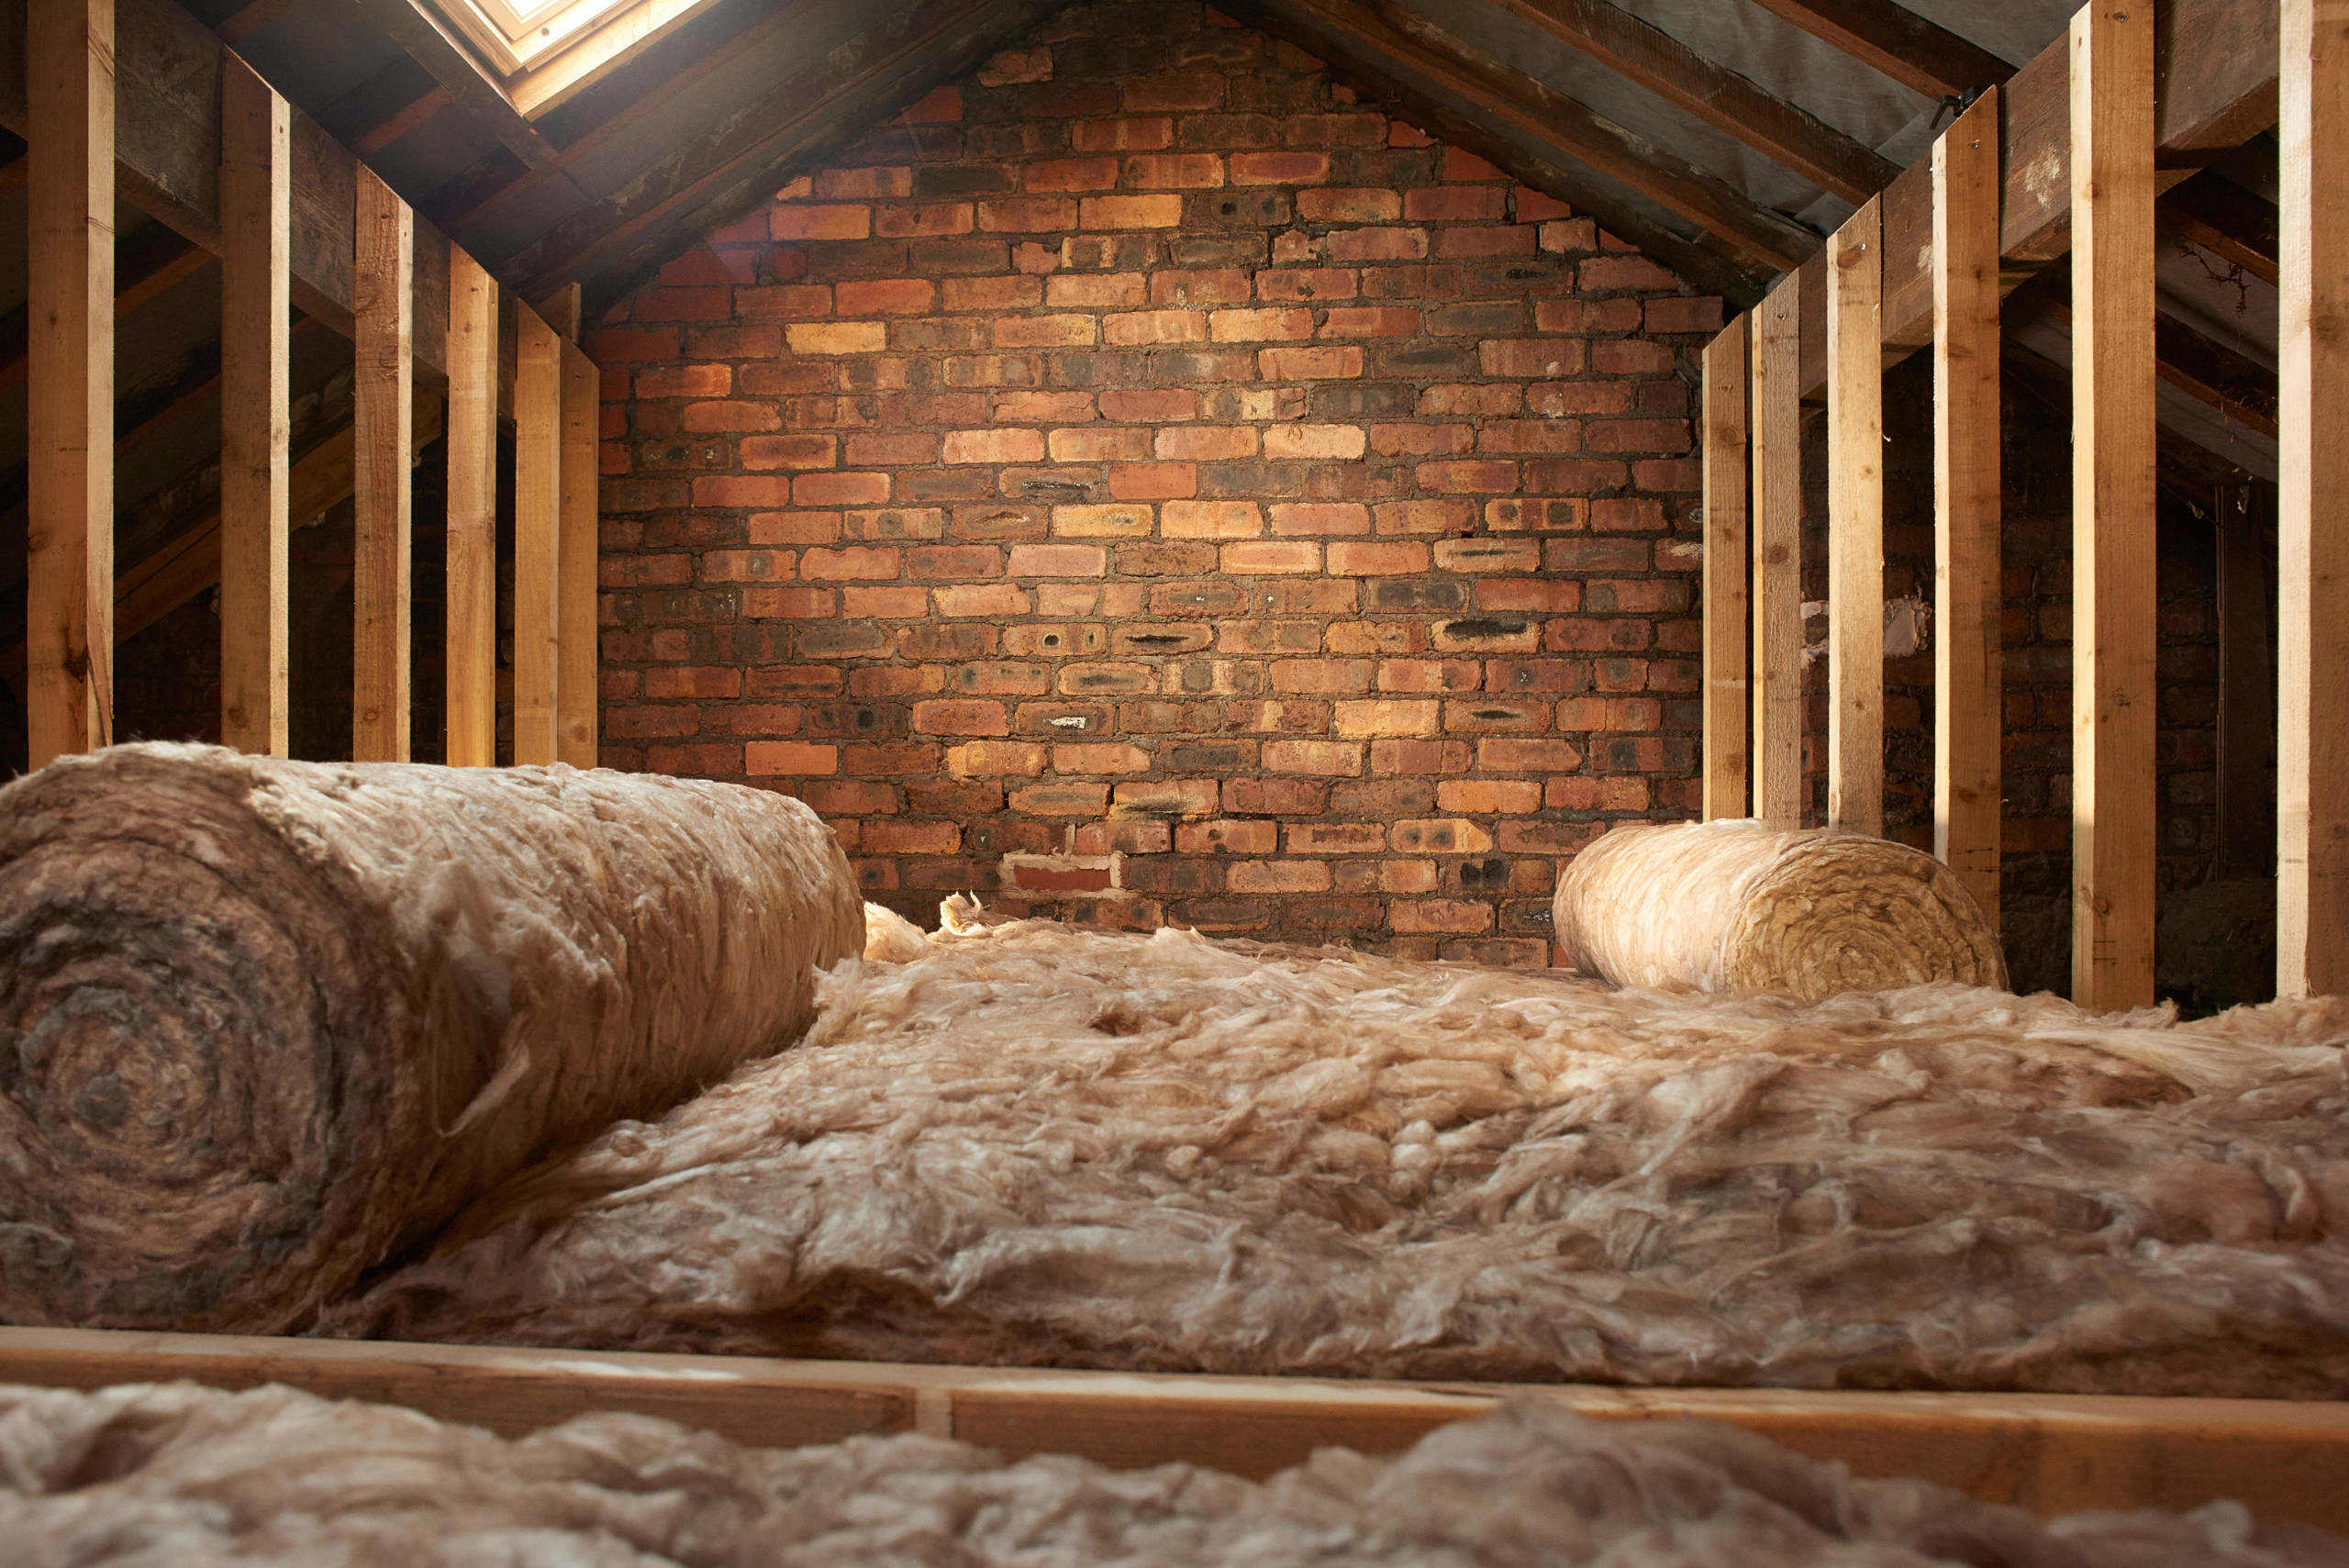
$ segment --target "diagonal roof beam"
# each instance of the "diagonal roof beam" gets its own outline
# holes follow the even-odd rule
[[[1807,180],[1852,203],[1863,203],[1896,178],[1900,168],[1854,139],[1694,50],[1662,30],[1604,0],[1491,0],[1492,4],[1583,53]]]
[[[1699,226],[1718,248],[1740,263],[1779,272],[1795,268],[1822,245],[1820,236],[1761,206],[1719,177],[1659,149],[1576,101],[1472,50],[1465,43],[1386,0],[1291,0],[1294,6],[1333,34],[1358,64],[1364,51],[1406,69],[1450,95]]]
[[[482,128],[529,166],[551,161],[556,151],[517,108],[502,84],[489,75],[449,29],[412,0],[353,0],[362,13],[450,93],[456,105],[469,113]]]
[[[2279,216],[2277,205],[2240,187],[2215,172],[2205,172],[2175,187],[2156,200],[2156,216],[2162,224],[2274,286],[2279,279]]]
[[[1969,89],[2002,83],[2015,73],[2015,66],[1889,0],[1753,0],[1765,9],[1920,94],[1936,98],[1963,95]]]

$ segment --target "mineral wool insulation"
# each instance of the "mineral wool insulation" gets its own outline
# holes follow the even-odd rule
[[[785,1451],[750,1450],[651,1418],[591,1414],[513,1442],[398,1408],[328,1402],[276,1386],[233,1396],[179,1385],[78,1393],[0,1386],[0,1531],[20,1568],[202,1568],[212,1563],[499,1568],[817,1568],[829,1564],[951,1564],[957,1568],[1080,1568],[1088,1564],[1408,1564],[1437,1568],[1544,1564],[1651,1568],[1734,1562],[1741,1568],[1920,1568],[1938,1563],[2044,1568],[2310,1568],[2342,1562],[2349,1542],[2219,1502],[2188,1513],[2082,1514],[2048,1523],[1916,1480],[1863,1481],[1709,1421],[1600,1424],[1526,1396],[1490,1417],[1438,1430],[1393,1461],[1330,1449],[1260,1485],[1181,1464],[1119,1473],[1074,1458],[1032,1458],[1012,1465],[963,1443],[907,1435]]]
[[[850,960],[825,976],[809,1037],[651,1124],[619,1124],[578,1153],[476,1204],[442,1247],[329,1314],[326,1333],[437,1340],[1223,1373],[2338,1397],[2349,1391],[2348,1002],[2288,1002],[2182,1025],[2165,1010],[2099,1018],[2061,1002],[1943,984],[1820,1002],[1608,989],[1565,977],[1019,922],[984,925],[965,916],[931,941],[899,930],[903,963]]]

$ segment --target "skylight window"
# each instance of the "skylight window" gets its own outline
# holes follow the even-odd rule
[[[653,42],[711,0],[432,0],[435,8],[462,32],[492,72],[505,81],[510,97],[525,115],[537,115]]]

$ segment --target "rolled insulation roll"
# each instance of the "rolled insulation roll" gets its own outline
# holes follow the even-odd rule
[[[735,785],[555,767],[482,770],[392,764],[306,764],[198,746],[141,743],[61,761],[0,791],[0,1321],[273,1333],[287,1329],[501,1179],[565,1151],[616,1119],[655,1113],[797,1036],[813,1016],[813,970],[863,950],[865,927],[850,870],[830,831],[799,801]]]
[[[1877,991],[1945,979],[2003,989],[2008,976],[1997,936],[1976,901],[1949,870],[1929,855],[1898,843],[1834,829],[1781,830],[1748,818],[1692,824],[1618,827],[1577,855],[1558,886],[1553,901],[1554,930],[1574,968],[1620,985],[1782,993],[1810,1002],[1847,991]]]

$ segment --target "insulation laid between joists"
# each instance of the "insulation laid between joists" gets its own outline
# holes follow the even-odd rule
[[[863,948],[861,907],[834,836],[798,801],[739,786],[568,769],[462,770],[396,764],[312,765],[191,745],[131,745],[61,761],[0,791],[0,1321],[273,1332],[289,1328],[492,1186],[625,1117],[651,1115],[794,1039],[813,1015],[813,972]]]

